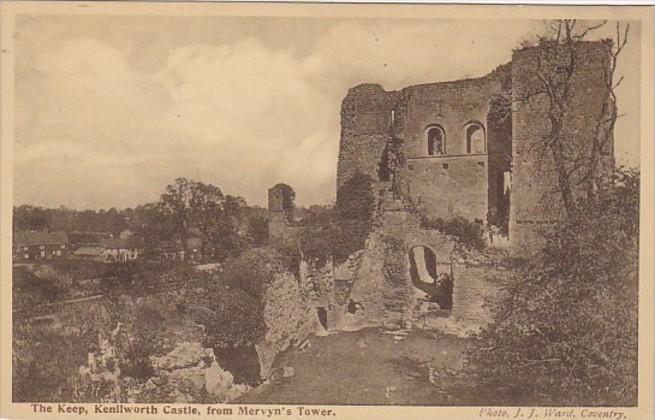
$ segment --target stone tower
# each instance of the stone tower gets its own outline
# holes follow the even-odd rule
[[[268,220],[269,236],[272,238],[286,238],[289,236],[293,219],[293,201],[295,197],[295,193],[291,187],[281,183],[276,185],[268,190]]]

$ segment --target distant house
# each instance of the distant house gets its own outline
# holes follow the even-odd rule
[[[174,261],[175,260],[183,260],[184,253],[180,243],[179,247],[177,241],[173,241],[163,240],[158,243],[156,251],[158,256],[162,260]]]
[[[105,253],[105,248],[98,246],[83,246],[73,251],[73,257],[77,259],[87,260],[94,261],[99,261],[104,262],[106,258]]]
[[[108,238],[101,241],[100,240],[99,247],[104,249],[104,260],[107,262],[124,262],[136,260],[143,255],[145,246],[143,238],[134,235],[128,237]]]
[[[105,239],[112,237],[111,233],[107,232],[76,231],[66,232],[70,242],[71,249],[78,249],[82,247],[97,247],[99,242]]]
[[[202,242],[201,238],[197,237],[192,237],[187,240],[187,246],[189,254],[188,260],[193,261],[200,261],[202,258]]]
[[[135,235],[133,231],[129,229],[124,229],[126,230],[121,231],[119,235],[120,238],[126,239]]]
[[[70,242],[65,232],[58,231],[54,232],[44,231],[22,231],[16,233],[13,239],[13,260],[31,260],[58,259],[66,257],[70,251]]]
[[[160,241],[158,245],[158,254],[162,260],[175,261],[181,261],[185,259],[185,252],[180,239],[175,241]],[[201,238],[195,237],[187,239],[187,247],[189,254],[187,260],[190,261],[201,261],[202,257],[201,249],[202,243]]]

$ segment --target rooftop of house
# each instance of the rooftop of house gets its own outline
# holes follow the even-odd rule
[[[182,251],[183,249],[182,242],[179,240],[172,241],[168,240],[164,240],[159,242],[158,247],[163,250],[172,251]],[[190,250],[197,250],[201,248],[202,242],[201,238],[196,237],[192,237],[187,239],[187,245]]]
[[[135,249],[144,247],[144,242],[142,237],[136,236],[126,237],[108,238],[104,239],[99,242],[99,246],[108,249]]]
[[[81,247],[74,251],[74,255],[79,256],[101,256],[103,253],[105,249],[101,247],[89,246],[84,246],[86,247]]]
[[[14,244],[19,247],[24,246],[56,245],[65,245],[69,244],[69,239],[65,232],[59,231],[49,232],[51,231],[20,231],[22,232],[17,232],[14,238]]]

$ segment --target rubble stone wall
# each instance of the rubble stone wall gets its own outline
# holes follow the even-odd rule
[[[549,102],[546,94],[533,95],[541,87],[537,70],[551,74],[564,71],[567,58],[563,49],[544,58],[544,53],[537,47],[523,49],[514,53],[512,61],[512,90],[514,109],[512,121],[513,147],[512,202],[511,206],[510,235],[514,247],[517,251],[535,249],[540,243],[540,232],[549,227],[550,223],[562,217],[563,208],[557,188],[557,177],[550,150],[543,145],[551,127],[548,118]],[[604,42],[582,42],[576,48],[576,67],[570,82],[571,89],[570,110],[563,128],[564,139],[572,139],[579,143],[592,142],[595,136],[596,122],[607,99],[607,93],[603,86],[603,74],[609,63],[609,44]],[[605,151],[603,164],[609,167],[613,166],[613,143]]]
[[[267,333],[264,339],[255,346],[260,360],[260,376],[264,379],[269,378],[275,357],[290,346],[300,343],[316,330],[317,318],[304,293],[297,277],[291,273],[278,273],[266,292],[264,316],[267,327]]]
[[[341,136],[337,169],[337,190],[357,173],[368,175],[374,180],[379,180],[378,171],[384,148],[390,137],[391,117],[391,111],[393,107],[393,95],[385,91],[380,85],[370,84],[365,84],[351,88],[342,103],[341,114]]]

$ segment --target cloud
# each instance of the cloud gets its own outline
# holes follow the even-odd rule
[[[109,39],[61,35],[41,49],[35,43],[18,50],[21,67],[17,80],[15,166],[15,203],[77,207],[126,207],[155,200],[166,185],[179,175],[209,182],[229,193],[244,196],[249,203],[265,205],[267,188],[281,181],[294,186],[299,204],[324,203],[334,198],[337,153],[339,141],[340,102],[349,87],[362,82],[381,83],[388,91],[414,84],[480,76],[511,59],[511,50],[542,27],[533,21],[347,19],[311,32],[300,47],[293,36],[282,42],[271,42],[252,31],[240,38],[233,36],[230,42],[209,44],[205,35],[202,41],[171,45],[156,66],[142,63],[135,69],[133,56],[147,57],[147,43],[116,43]],[[302,25],[312,25],[309,21],[299,23],[293,33],[301,33]]]
[[[386,89],[400,89],[408,85],[427,82],[453,80],[465,77],[473,77],[485,75],[499,65],[511,60],[511,51],[524,39],[531,39],[535,32],[535,23],[531,21],[511,21],[507,22],[479,20],[395,20],[348,21],[334,27],[316,44],[315,50],[319,52],[304,63],[308,71],[314,73],[319,80],[331,75],[338,75],[340,82],[350,86],[358,83],[369,82],[381,83]]]
[[[65,185],[71,185],[71,178],[80,174],[69,165],[91,166],[95,169],[87,175],[88,189],[101,185],[105,188],[117,188],[121,192],[110,191],[97,203],[98,207],[133,205],[156,197],[166,184],[178,176],[187,176],[216,184],[229,193],[244,195],[250,203],[265,203],[267,188],[281,178],[288,178],[305,202],[324,202],[326,191],[316,191],[313,182],[324,185],[334,178],[337,138],[326,139],[328,120],[323,116],[338,113],[327,105],[323,93],[307,82],[302,63],[287,50],[275,50],[265,47],[256,39],[248,38],[231,46],[188,45],[171,51],[165,65],[154,75],[140,74],[129,67],[125,53],[90,39],[73,39],[39,57],[34,67],[42,76],[23,88],[36,96],[47,97],[33,117],[25,121],[17,142],[16,179],[24,179],[24,173],[46,166]],[[16,189],[17,201],[43,202],[48,185],[37,183],[25,189],[21,184]],[[74,207],[79,197],[62,188],[61,203]],[[124,179],[124,184],[103,182],[109,175]],[[18,108],[21,113],[34,112],[29,102]],[[310,163],[302,172],[297,169]],[[115,203],[117,196],[125,201]]]

